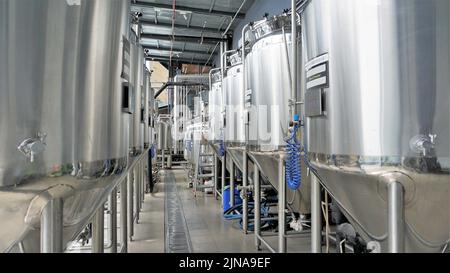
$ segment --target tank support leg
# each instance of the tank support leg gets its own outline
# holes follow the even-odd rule
[[[235,176],[234,167],[234,163],[232,160],[231,164],[230,175],[230,207],[233,207],[235,204],[234,198],[235,184]]]
[[[59,198],[49,201],[44,209],[41,218],[41,253],[63,253],[63,200]]]
[[[128,250],[128,241],[127,210],[127,179],[126,179],[121,183],[120,188],[120,224],[121,234],[122,252],[127,254]]]
[[[396,182],[388,183],[388,247],[389,247],[388,251],[391,253],[400,253],[404,252],[404,230],[405,226],[404,213],[404,189],[401,183]]]
[[[222,205],[223,203],[223,197],[225,189],[226,179],[226,156],[224,155],[221,160],[221,187],[222,201]]]
[[[215,199],[217,199],[218,183],[218,159],[217,155],[214,155],[214,182],[214,195]]]
[[[134,196],[133,187],[133,172],[131,169],[128,174],[128,191],[127,189],[128,197],[127,199],[128,203],[128,235],[129,241],[132,241],[132,237],[134,234],[134,210],[133,205],[134,207],[133,200],[133,194]]]
[[[254,210],[255,208],[254,217],[254,226],[255,240],[255,244],[256,250],[261,250],[261,242],[259,238],[260,235],[261,237],[261,196],[260,183],[259,170],[257,164],[254,164],[254,175],[253,179],[254,187]]]
[[[140,173],[140,163],[139,161],[136,165],[136,166],[134,169],[134,192],[135,196],[134,200],[136,223],[136,225],[139,221],[139,217],[140,197]]]
[[[110,217],[111,239],[110,237],[111,243],[111,252],[113,253],[117,253],[117,188],[114,188],[111,193],[109,207],[110,205]]]
[[[95,253],[103,253],[104,251],[104,204],[102,204],[95,214],[92,225],[92,252]]]
[[[280,156],[279,164],[278,168],[279,168],[278,203],[278,253],[286,253],[287,250],[286,245],[286,215],[285,211],[286,205],[286,188],[285,173],[284,156]]]
[[[244,234],[248,234],[248,203],[247,194],[244,195],[246,196],[243,196],[243,211],[242,215],[243,223],[243,230]],[[248,157],[246,149],[243,153],[243,182],[244,192],[246,193],[246,187],[247,189],[248,183]]]
[[[317,177],[312,173],[311,180],[311,253],[321,253],[322,251],[321,241],[322,237],[321,230],[322,232],[322,227],[321,204],[321,188],[320,183]]]

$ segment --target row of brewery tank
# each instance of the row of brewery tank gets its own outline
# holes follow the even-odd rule
[[[155,111],[149,68],[145,62],[144,51],[130,26],[132,22],[130,1],[114,0],[107,1],[101,0],[62,1],[46,0],[31,1],[23,0],[0,1],[0,16],[2,20],[0,27],[0,122],[0,140],[3,147],[0,151],[0,218],[3,224],[0,228],[0,251],[15,251],[18,244],[27,251],[39,251],[39,221],[41,213],[50,200],[63,199],[63,232],[64,242],[70,241],[88,222],[94,213],[105,201],[111,190],[117,186],[137,156],[155,141],[152,121]]]
[[[450,241],[450,126],[448,122],[450,97],[448,90],[450,66],[450,5],[448,1],[414,1],[324,0],[303,1],[298,13],[298,60],[292,60],[290,14],[273,17],[251,24],[243,39],[245,47],[228,57],[224,69],[213,73],[210,96],[210,123],[209,140],[217,152],[222,142],[226,147],[226,153],[242,171],[245,151],[264,176],[276,187],[279,175],[278,166],[279,155],[287,150],[286,140],[292,133],[288,127],[293,124],[293,113],[300,116],[301,129],[296,137],[302,148],[302,170],[300,194],[308,200],[310,175],[305,172],[305,166],[318,178],[365,241],[380,243],[382,251],[390,251],[392,241],[400,242],[402,251],[442,251]],[[395,182],[402,186],[401,213],[395,214],[388,210],[388,187]],[[294,76],[298,81],[298,89],[292,98],[291,83]],[[396,234],[390,234],[391,223],[403,223]],[[297,75],[293,74],[292,61],[297,61]],[[290,107],[293,103],[295,111],[290,113]],[[245,56],[244,67],[241,56]]]

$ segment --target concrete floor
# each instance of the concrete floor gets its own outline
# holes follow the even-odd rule
[[[212,194],[199,193],[195,199],[192,189],[188,189],[187,174],[183,168],[175,168],[172,170],[160,171],[160,181],[165,181],[165,177],[171,173],[173,174],[176,180],[178,193],[183,207],[188,230],[192,244],[193,252],[202,253],[249,253],[256,252],[254,245],[254,234],[249,234],[245,235],[239,228],[238,222],[223,220],[221,204],[220,200],[216,200]],[[129,252],[136,253],[140,252],[151,253],[165,252],[165,229],[164,182],[161,182],[156,185],[156,189],[155,193],[146,195],[139,223],[135,227],[135,234],[133,242],[129,243]],[[310,241],[309,236],[303,236],[303,238],[288,238],[288,252],[309,252],[310,248]],[[277,237],[267,237],[267,240],[275,250],[277,246]],[[270,252],[263,244],[261,252]]]

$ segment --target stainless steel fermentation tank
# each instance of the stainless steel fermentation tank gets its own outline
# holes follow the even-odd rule
[[[241,172],[244,167],[243,158],[243,154],[245,150],[246,140],[245,135],[244,112],[244,91],[242,90],[243,74],[242,59],[239,51],[226,58],[225,62],[227,63],[224,73],[223,83],[223,95],[225,99],[225,133],[224,137],[225,141],[226,151],[229,156]],[[227,168],[230,169],[231,162],[227,161]],[[247,169],[252,170],[253,168],[253,164]]]
[[[292,78],[291,72],[292,60],[291,18],[290,14],[282,14],[255,23],[246,34],[251,42],[251,50],[246,57],[246,71],[247,87],[245,92],[246,98],[243,102],[246,110],[249,114],[248,143],[248,155],[257,165],[262,174],[277,190],[280,174],[278,164],[280,158],[285,152],[286,143],[285,139],[290,136],[289,125],[292,120],[292,116],[290,112],[289,101],[291,100]],[[288,201],[295,210],[304,213],[309,213],[310,207],[310,193],[309,189],[310,180],[302,160],[302,185],[298,191],[287,190]],[[297,70],[301,72],[301,53],[297,60]],[[301,77],[297,77],[297,85],[300,87]],[[301,88],[297,92],[297,98],[301,97]],[[297,43],[300,50],[300,43],[298,39]]]
[[[191,75],[178,75],[174,77],[174,82],[178,84],[174,87],[173,102],[173,114],[174,120],[172,137],[173,137],[174,154],[177,154],[184,150],[183,141],[184,133],[194,115],[194,98],[199,96],[197,94],[205,88],[202,86],[207,86],[209,81],[209,75],[205,74],[195,74]],[[196,82],[199,86],[193,86]],[[187,83],[187,85],[183,85],[183,83]]]
[[[0,139],[2,145],[0,156],[0,251],[17,251],[19,243],[22,251],[39,252],[40,215],[51,199],[63,200],[63,242],[69,241],[86,225],[94,213],[106,200],[109,193],[118,183],[117,178],[127,169],[129,114],[124,111],[124,101],[128,101],[124,94],[124,87],[129,69],[122,60],[128,44],[130,1],[113,0],[109,1],[97,0],[66,1],[52,0],[0,0]]]
[[[222,141],[224,142],[224,121],[223,112],[225,105],[225,101],[223,96],[222,87],[222,74],[220,69],[216,69],[216,71],[212,71],[210,75],[210,88],[208,105],[209,121],[209,125],[208,140],[210,145],[213,149],[218,156],[221,152],[219,152]]]
[[[144,83],[146,75],[145,67],[144,48],[140,45],[138,36],[132,32],[131,39],[131,76],[130,83],[132,90],[133,102],[134,109],[132,117],[132,126],[130,126],[130,133],[132,137],[130,144],[131,151],[133,155],[138,155],[144,150],[144,129],[145,125],[144,116],[145,111],[144,102],[146,89],[145,91]]]
[[[446,0],[399,0],[395,1],[351,0],[312,0],[306,7],[302,15],[305,66],[307,78],[306,103],[308,149],[311,162],[316,169],[325,187],[337,201],[350,221],[366,240],[380,242],[383,251],[440,252],[450,240],[450,126],[449,122],[450,112],[450,53],[450,2]]]

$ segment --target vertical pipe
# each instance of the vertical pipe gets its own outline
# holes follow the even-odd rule
[[[286,205],[286,186],[285,175],[284,155],[280,155],[279,164],[278,168],[279,172],[278,198],[278,249],[279,253],[286,253],[286,215],[285,211]]]
[[[103,253],[104,251],[104,204],[102,204],[95,214],[92,225],[92,237],[93,253]]]
[[[246,149],[243,152],[243,182],[244,192],[248,191],[247,190],[248,182],[248,157]],[[247,195],[246,193],[243,199],[243,213],[242,217],[243,221],[243,231],[246,235],[248,232],[248,202]]]
[[[64,249],[63,248],[63,201],[60,197],[49,201],[45,207],[42,213],[41,218],[41,237],[40,241],[41,247],[41,253],[62,253]]]
[[[214,170],[214,196],[217,200],[217,192],[218,188],[217,190],[218,180],[218,158],[216,154],[214,156],[214,168],[213,166]]]
[[[127,202],[128,200],[128,235],[129,241],[132,241],[132,237],[134,234],[134,206],[133,201],[134,189],[133,185],[134,175],[133,170],[130,170],[128,174],[128,187],[127,191],[128,195]]]
[[[121,183],[120,188],[120,222],[121,236],[122,248],[122,252],[127,253],[128,251],[128,238],[127,217],[127,201],[127,179],[126,179]]]
[[[259,238],[260,235],[261,237],[261,196],[260,183],[259,170],[257,164],[254,164],[254,175],[253,179],[254,187],[254,226],[255,240],[255,244],[256,250],[261,250],[261,242]]]
[[[401,183],[396,182],[392,182],[388,184],[388,239],[389,253],[400,253],[404,252],[404,230],[405,226],[404,215],[404,189]]]
[[[167,162],[167,168],[170,169],[172,168],[172,149],[169,148],[169,152]]]
[[[117,253],[117,188],[114,188],[111,193],[110,200],[110,221],[111,235],[110,233],[111,239],[110,237],[111,243],[111,252],[113,253]]]
[[[139,221],[139,217],[140,197],[140,162],[138,162],[134,170],[134,178],[135,176],[134,183],[134,196],[135,194],[134,203],[135,209],[136,225]]]
[[[296,8],[297,0],[291,0],[291,6],[292,10],[291,19],[291,28],[292,32],[291,37],[292,55],[291,68],[292,74],[291,81],[292,79],[291,94],[292,103],[291,110],[291,119],[294,120],[294,116],[296,113],[297,91],[298,87],[297,80],[298,79],[297,70],[298,49],[297,44],[297,17]]]
[[[225,154],[222,158],[221,165],[222,170],[221,175],[221,185],[222,201],[222,205],[223,203],[223,199],[225,190],[226,182],[226,156]]]
[[[230,178],[230,207],[233,207],[235,204],[235,198],[234,194],[235,190],[235,172],[234,168],[235,168],[233,160],[232,162],[231,160]]]
[[[322,251],[321,241],[322,237],[321,233],[322,229],[321,205],[321,188],[320,183],[317,177],[312,173],[311,180],[311,249],[312,253],[321,253]]]
[[[166,150],[162,149],[162,156],[161,163],[162,165],[161,169],[165,169],[165,151]]]
[[[248,185],[248,170],[247,166],[248,162],[247,155],[249,132],[248,131],[248,112],[244,110],[244,115],[247,115],[247,117],[244,117],[245,127],[245,138],[246,140],[245,149],[243,153],[243,186],[245,189]],[[246,55],[245,44],[245,34],[250,24],[248,24],[243,27],[242,32],[242,72],[243,76],[242,85],[242,94],[245,102],[246,82],[246,64],[245,59]],[[248,231],[248,201],[245,195],[244,197],[243,202],[243,217],[242,215],[243,223],[243,230],[246,235]]]

